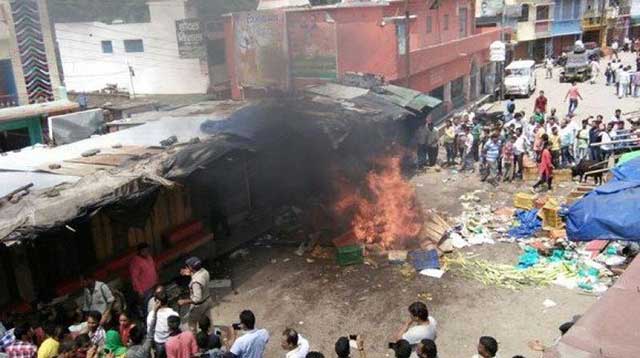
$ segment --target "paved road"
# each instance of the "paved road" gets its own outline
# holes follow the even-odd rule
[[[606,86],[603,73],[609,58],[601,59],[600,65],[601,67],[601,73],[595,84],[591,84],[587,81],[578,85],[584,100],[580,102],[576,112],[576,119],[583,119],[590,115],[602,114],[606,120],[612,116],[616,108],[620,108],[623,113],[635,110],[640,110],[640,98],[629,97],[620,99],[616,96],[613,86]],[[537,83],[537,88],[536,93],[529,98],[516,98],[516,104],[517,110],[525,110],[527,119],[533,112],[533,105],[539,90],[544,90],[546,96],[549,100],[548,108],[556,108],[561,116],[567,113],[568,102],[564,102],[564,96],[571,85],[568,83],[560,83],[558,78],[561,69],[558,66],[554,71],[554,75],[553,79],[545,79],[544,69],[539,69],[536,71]],[[627,53],[622,53],[621,58],[625,65],[631,65],[635,71],[635,54]],[[505,107],[503,103],[501,108]]]

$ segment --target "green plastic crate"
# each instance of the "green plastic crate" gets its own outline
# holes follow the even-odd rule
[[[351,246],[337,247],[337,261],[340,266],[344,266],[357,264],[361,264],[364,262],[363,249],[361,245],[349,245]]]

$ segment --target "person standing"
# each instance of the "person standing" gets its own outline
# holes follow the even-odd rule
[[[572,165],[575,161],[571,153],[574,143],[574,134],[572,128],[568,124],[566,119],[561,122],[560,136],[561,154],[561,167],[565,167],[568,165]]]
[[[144,317],[148,313],[146,312],[148,300],[152,297],[154,288],[158,283],[158,276],[156,264],[151,254],[150,246],[146,243],[142,243],[137,246],[137,253],[131,260],[129,266],[129,270],[132,286],[134,291],[138,296],[140,304],[140,312]]]
[[[549,142],[546,134],[543,143],[543,150],[542,150],[540,162],[538,167],[540,175],[539,181],[534,184],[533,189],[534,193],[538,187],[544,183],[547,183],[549,192],[552,190],[553,164],[552,163],[552,155],[551,155]]]
[[[473,126],[471,130],[471,134],[473,142],[472,149],[473,158],[476,163],[479,159],[480,140],[482,130],[482,126],[479,120],[475,116],[472,121],[473,125]]]
[[[589,140],[590,136],[589,134],[590,130],[588,128],[588,119],[582,120],[582,129],[577,132],[577,150],[576,161],[580,162],[579,161],[587,158],[587,154],[589,146]]]
[[[469,171],[474,172],[474,155],[473,151],[474,145],[475,140],[470,132],[470,128],[468,126],[464,126],[464,133],[460,136],[460,140],[464,146],[464,150],[462,164],[460,171]]]
[[[189,298],[177,300],[180,306],[189,305],[189,311],[187,314],[187,321],[191,330],[197,333],[197,325],[202,316],[209,316],[213,305],[209,289],[210,276],[208,271],[202,265],[202,261],[196,257],[190,257],[185,262],[185,267],[179,272],[184,276],[190,276],[189,291]]]
[[[553,61],[551,57],[549,56],[547,56],[544,62],[544,66],[546,71],[545,74],[545,78],[550,79],[553,77]]]
[[[446,151],[447,159],[446,164],[450,167],[455,165],[455,142],[456,136],[455,129],[451,120],[447,120],[446,125],[444,129],[444,133],[442,137],[442,141]]]
[[[614,82],[613,79],[614,73],[613,75],[614,70],[612,66],[611,62],[608,62],[607,66],[604,73],[606,80],[606,86],[608,86],[612,84]]]
[[[489,170],[489,176],[486,181],[495,186],[499,185],[498,184],[499,167],[499,158],[501,150],[501,144],[498,137],[499,137],[498,133],[492,133],[489,139],[484,146],[483,151],[483,156],[488,166]]]
[[[583,100],[576,83],[577,82],[573,81],[570,88],[567,92],[565,96],[565,103],[568,97],[569,99],[568,115],[572,115],[576,109],[578,105],[578,99]]]
[[[438,151],[438,143],[439,137],[438,132],[435,128],[433,124],[432,120],[428,119],[425,132],[425,144],[427,153],[428,167],[432,167],[436,165],[437,161]]]
[[[593,121],[591,129],[589,131],[589,138],[590,160],[600,161],[600,146],[593,146],[593,144],[600,143],[600,126],[602,122],[602,116],[598,115],[594,121]]]
[[[600,147],[600,156],[599,160],[602,161],[608,159],[614,148],[611,142],[612,140],[610,132],[611,132],[615,124],[610,122],[607,126],[606,130],[602,131],[600,134],[600,143],[603,143]]]
[[[98,311],[101,315],[101,320],[98,324],[103,325],[107,322],[111,322],[111,310],[115,299],[110,288],[104,283],[96,280],[91,277],[86,278],[81,278],[81,283],[84,288],[83,305],[83,312]]]
[[[303,337],[296,330],[289,328],[287,328],[283,331],[281,343],[281,346],[286,352],[285,358],[306,358],[309,351],[309,344],[308,340]]]
[[[544,91],[540,89],[539,94],[540,95],[536,98],[534,108],[534,112],[538,112],[544,114],[546,113],[548,100],[544,95]]]
[[[153,310],[149,311],[147,318],[147,327],[152,327],[155,321],[155,332],[153,332],[153,338],[155,354],[155,358],[166,358],[166,349],[165,345],[171,333],[168,323],[168,318],[172,316],[179,316],[178,313],[168,306],[168,302],[169,300],[166,291],[160,291],[155,293],[154,298],[156,304]],[[147,334],[151,334],[150,330]]]
[[[552,160],[554,167],[559,167],[560,158],[561,150],[561,145],[558,127],[554,126],[551,131],[551,133],[549,136],[550,148],[552,156]]]
[[[269,332],[265,329],[255,329],[255,316],[251,310],[243,310],[239,316],[240,322],[239,326],[234,326],[228,341],[231,343],[230,353],[231,353],[238,358],[262,358],[267,344],[269,340]],[[244,334],[236,339],[236,330],[243,330]]]
[[[610,59],[615,57],[618,61],[619,58],[618,55],[619,45],[617,40],[614,40],[611,45],[611,50],[612,50]]]
[[[506,140],[506,142],[503,146],[502,150],[502,154],[503,176],[503,181],[507,182],[511,182],[514,178],[514,162],[515,164],[514,150],[515,134],[510,134]]]
[[[599,63],[596,59],[592,59],[590,63],[591,71],[591,77],[590,82],[591,84],[595,84],[599,76],[600,70]]]
[[[168,316],[167,323],[170,331],[170,335],[165,344],[167,358],[193,358],[199,351],[194,333],[189,330],[182,332],[180,329],[180,317],[176,315]]]
[[[492,358],[496,357],[498,350],[498,344],[495,338],[487,336],[482,336],[484,337],[480,337],[479,342],[477,348],[477,354],[472,357],[474,358]]]
[[[523,178],[523,160],[526,153],[526,139],[521,128],[516,129],[516,139],[513,145],[513,149],[515,158],[515,164],[518,169],[514,169],[514,177],[521,179]]]
[[[619,78],[618,93],[618,98],[622,98],[627,96],[630,84],[631,83],[630,78],[630,74],[627,67],[623,67],[620,72]]]
[[[92,345],[98,347],[104,346],[106,333],[101,323],[102,319],[102,315],[97,311],[90,311],[87,315],[87,320],[86,320],[88,331],[88,335]]]
[[[513,119],[516,108],[516,106],[513,95],[511,96],[506,103],[505,108],[505,117],[504,122],[507,123]]]
[[[15,341],[11,344],[5,348],[6,358],[36,358],[38,349],[36,345],[32,343],[33,339],[33,331],[29,325],[22,324],[14,329]]]

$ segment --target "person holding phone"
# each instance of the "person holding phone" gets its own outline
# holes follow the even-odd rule
[[[419,302],[415,302],[410,305],[408,309],[410,317],[401,328],[396,336],[397,340],[403,339],[409,342],[414,348],[421,340],[426,339],[435,340],[437,335],[437,322],[434,318],[430,316],[426,304]]]
[[[230,345],[231,343],[230,353],[236,358],[262,358],[264,353],[265,347],[269,340],[269,332],[265,329],[255,329],[255,316],[251,310],[244,310],[239,314],[240,323],[235,323],[232,325],[233,329],[229,338]],[[244,333],[236,339],[236,335],[238,331],[243,331]]]

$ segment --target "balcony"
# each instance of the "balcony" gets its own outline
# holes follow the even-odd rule
[[[417,49],[411,51],[411,73],[414,74],[422,72],[438,66],[446,64],[465,56],[469,56],[484,51],[488,51],[490,44],[494,41],[499,40],[501,29],[491,29],[491,30],[459,39],[439,44]],[[403,61],[404,56],[400,56],[398,61]]]
[[[593,13],[589,14],[585,14],[582,19],[582,28],[584,31],[588,31],[597,30],[601,29],[604,24],[603,20],[601,16],[597,16]]]
[[[534,26],[534,30],[536,38],[541,38],[550,37],[551,35],[551,20],[536,20]]]
[[[0,95],[0,108],[4,108],[20,106],[19,105],[18,95]]]

